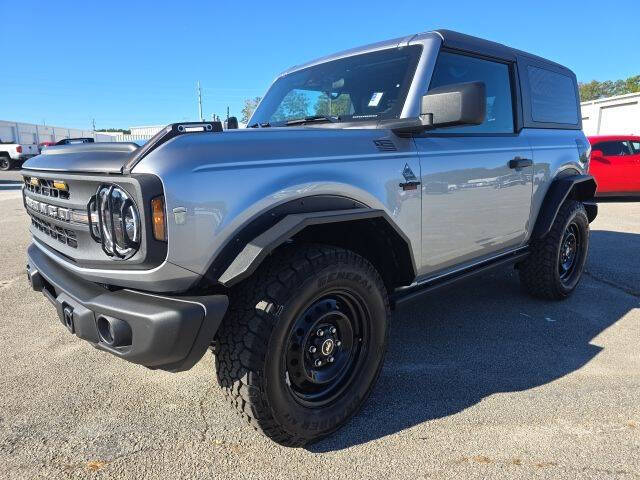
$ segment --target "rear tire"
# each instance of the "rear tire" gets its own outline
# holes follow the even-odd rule
[[[0,171],[7,171],[11,169],[12,165],[11,159],[9,157],[5,156],[0,156]]]
[[[301,446],[332,433],[357,412],[368,396],[379,375],[386,347],[389,306],[386,289],[378,273],[368,261],[353,252],[339,248],[319,245],[287,246],[265,261],[254,275],[231,291],[229,310],[217,334],[214,349],[218,381],[229,402],[250,425],[283,446]]]
[[[519,265],[519,274],[521,282],[527,291],[535,297],[553,300],[560,300],[568,297],[575,289],[581,278],[587,258],[589,242],[589,221],[583,204],[574,200],[568,200],[561,207],[550,231],[544,237],[533,242],[530,256]]]

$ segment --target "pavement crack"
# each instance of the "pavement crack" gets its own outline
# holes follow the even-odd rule
[[[204,403],[211,393],[216,383],[211,382],[210,386],[206,388],[198,403],[199,407],[200,416],[201,416],[204,427],[201,432],[201,441],[205,441],[208,433],[210,429],[209,423],[205,414],[205,410]]]
[[[596,281],[605,284],[637,298],[640,298],[640,292],[628,287],[616,283],[595,274],[585,269],[584,274]]]

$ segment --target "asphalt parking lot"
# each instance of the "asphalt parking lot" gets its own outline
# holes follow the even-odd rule
[[[25,251],[29,242],[28,225],[19,190],[8,185],[7,180],[20,178],[16,171],[0,175],[0,478],[351,478],[589,478],[640,478],[640,204],[603,204],[593,225],[588,272],[572,298],[560,303],[537,301],[522,293],[513,270],[501,271],[434,294],[393,314],[388,356],[379,382],[362,412],[337,434],[305,449],[289,449],[277,446],[250,430],[226,405],[216,383],[212,357],[208,355],[190,371],[178,374],[156,372],[117,360],[68,334],[43,296],[29,290],[25,275]]]

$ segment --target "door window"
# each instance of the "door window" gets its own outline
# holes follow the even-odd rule
[[[484,122],[479,125],[446,128],[438,129],[445,133],[514,133],[514,127],[510,70],[507,64],[490,61],[464,55],[444,51],[439,54],[432,77],[429,89],[460,83],[476,81],[481,81],[485,83],[487,96],[486,117]]]
[[[630,146],[628,142],[624,141],[607,141],[596,144],[592,149],[602,151],[605,156],[615,156],[632,155],[633,153]]]
[[[640,141],[632,141],[628,143],[630,143],[634,152],[635,153],[633,154],[640,155]]]

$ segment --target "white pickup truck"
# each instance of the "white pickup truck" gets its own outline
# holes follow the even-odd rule
[[[4,171],[9,170],[15,166],[21,166],[23,162],[32,157],[39,154],[38,146],[34,144],[20,144],[9,142],[4,142],[0,138],[0,170]]]

